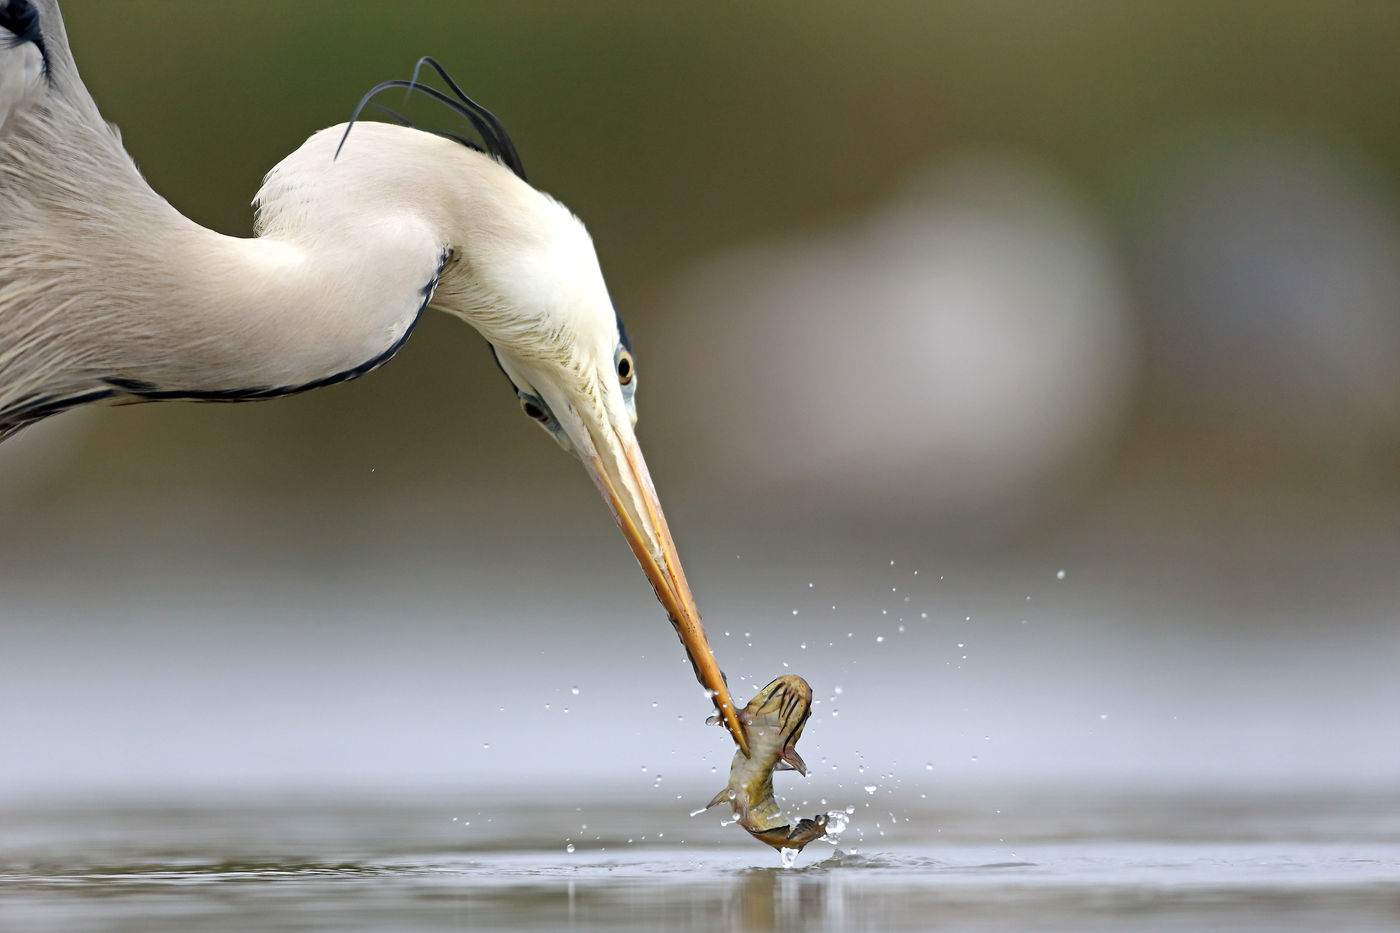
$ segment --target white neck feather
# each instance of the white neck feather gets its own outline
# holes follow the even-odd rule
[[[113,378],[191,394],[297,387],[364,365],[397,344],[416,317],[441,264],[442,241],[409,207],[371,212],[357,221],[306,235],[285,226],[248,241],[216,234],[183,217],[146,186],[116,140],[63,134],[60,141],[88,147],[83,156],[54,148],[60,134],[44,133],[40,120],[32,117],[5,138],[4,162],[26,166],[24,179],[0,184],[9,203],[0,224],[0,411],[7,396],[41,387],[50,392],[94,386]]]
[[[578,344],[585,324],[600,332],[588,337],[610,361],[615,334],[605,287],[586,231],[568,211],[483,154],[430,134],[378,123],[357,124],[337,157],[343,126],[318,132],[270,172],[257,197],[257,237],[243,240],[208,231],[181,215],[144,182],[113,130],[102,122],[63,49],[54,92],[44,107],[13,116],[0,133],[0,346],[0,436],[17,423],[73,403],[115,397],[261,397],[327,384],[372,369],[395,351],[442,279],[437,303],[469,321],[502,350],[563,355]]]

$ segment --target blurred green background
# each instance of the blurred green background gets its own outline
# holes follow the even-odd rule
[[[887,632],[879,607],[891,559],[964,587],[920,594],[933,618],[991,617],[1001,660],[945,686],[965,721],[933,742],[997,729],[1049,747],[1036,768],[1189,774],[1319,768],[1396,775],[1400,758],[1328,723],[1394,703],[1400,533],[1400,11],[1394,3],[585,3],[64,0],[65,19],[83,78],[153,186],[199,223],[246,236],[260,176],[317,128],[346,120],[362,92],[431,53],[510,129],[532,179],[586,221],[638,352],[640,435],[710,627],[765,629],[784,645],[814,632]],[[539,664],[596,649],[602,678],[628,676],[610,644],[669,652],[672,638],[582,473],[525,419],[479,337],[452,318],[429,315],[393,364],[358,381],[298,397],[250,405],[154,405],[67,414],[0,449],[12,690],[74,678],[118,707],[132,669],[83,680],[67,663],[113,615],[151,669],[198,666],[205,642],[170,637],[194,624],[219,646],[243,631],[276,653],[312,606],[349,607],[358,592],[394,592],[384,623],[422,650],[521,652],[504,620],[559,618],[526,631],[556,647]],[[882,670],[873,642],[828,663],[850,679],[853,658],[888,689],[924,697],[956,639],[933,631]],[[32,777],[55,773],[79,741],[62,704],[30,732]],[[343,639],[324,619],[299,676],[343,677],[340,695],[380,689],[313,646]],[[1109,743],[1046,696],[1097,711],[1099,700],[1144,714]],[[829,624],[787,614],[817,578],[853,613]],[[1054,634],[1025,635],[1023,595],[1053,593]],[[716,635],[718,651],[771,676],[779,654],[751,657]],[[1003,696],[1009,681],[1021,691],[985,725],[976,696]],[[453,777],[463,769],[450,749],[419,769]],[[317,768],[264,755],[273,778]],[[218,705],[194,680],[180,696],[200,710]],[[227,683],[275,677],[249,659]],[[694,710],[685,674],[669,700]],[[168,589],[171,619],[145,627]],[[414,773],[415,744],[390,753]],[[293,715],[289,735],[325,724]],[[146,773],[118,754],[111,773]],[[256,727],[238,754],[258,759]],[[302,702],[269,687],[279,710]],[[353,728],[337,759],[357,758]],[[489,625],[470,607],[499,606]]]

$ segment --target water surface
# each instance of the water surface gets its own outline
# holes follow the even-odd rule
[[[330,799],[317,795],[211,795],[170,800],[10,801],[0,813],[0,929],[20,931],[351,930],[1120,930],[1393,930],[1400,927],[1400,797],[1371,793],[1212,795],[980,791],[949,794],[939,802],[880,794],[854,801],[853,825],[837,846],[813,843],[792,870],[779,868],[777,855],[709,814],[690,819],[685,794],[629,801],[612,794],[559,786],[502,794],[368,794]]]

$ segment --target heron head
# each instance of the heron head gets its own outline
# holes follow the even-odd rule
[[[723,678],[708,642],[634,430],[637,420],[636,395],[640,374],[626,331],[608,293],[591,239],[582,223],[562,205],[498,163],[484,159],[472,182],[476,192],[449,242],[450,256],[442,271],[432,303],[468,321],[488,340],[501,370],[508,377],[522,411],[583,465],[647,576],[683,643],[697,674],[741,748],[747,744]]]
[[[365,95],[355,116],[380,93],[396,88],[426,96],[468,123],[481,145],[455,133],[405,131],[377,123],[368,140],[355,141],[355,118],[340,133],[334,159],[375,160],[402,170],[386,173],[400,181],[399,193],[447,249],[429,303],[464,319],[484,336],[513,387],[522,411],[583,465],[643,569],[681,639],[697,675],[741,749],[748,754],[748,742],[708,642],[635,433],[638,370],[626,332],[609,296],[592,242],[582,223],[566,207],[529,184],[514,145],[496,117],[469,98],[434,60],[423,58],[410,81],[385,81]],[[424,86],[417,78],[426,65],[447,84],[450,94]],[[383,173],[375,173],[370,198],[393,197],[382,188]]]

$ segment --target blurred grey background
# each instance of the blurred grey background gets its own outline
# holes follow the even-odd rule
[[[1388,782],[1400,776],[1400,204],[1400,8],[1392,3],[587,3],[63,0],[81,75],[154,187],[201,224],[246,236],[259,177],[314,130],[346,119],[363,91],[432,53],[511,130],[533,180],[586,220],[637,349],[641,437],[720,661],[740,696],[789,669],[809,678],[821,701],[804,743],[810,793],[841,797],[873,784],[923,792],[980,779],[1246,785]],[[498,785],[592,778],[632,793],[717,784],[730,755],[658,606],[582,472],[523,416],[479,336],[455,320],[429,316],[393,364],[360,380],[292,399],[248,405],[157,405],[68,413],[0,447],[0,792],[218,786]]]

